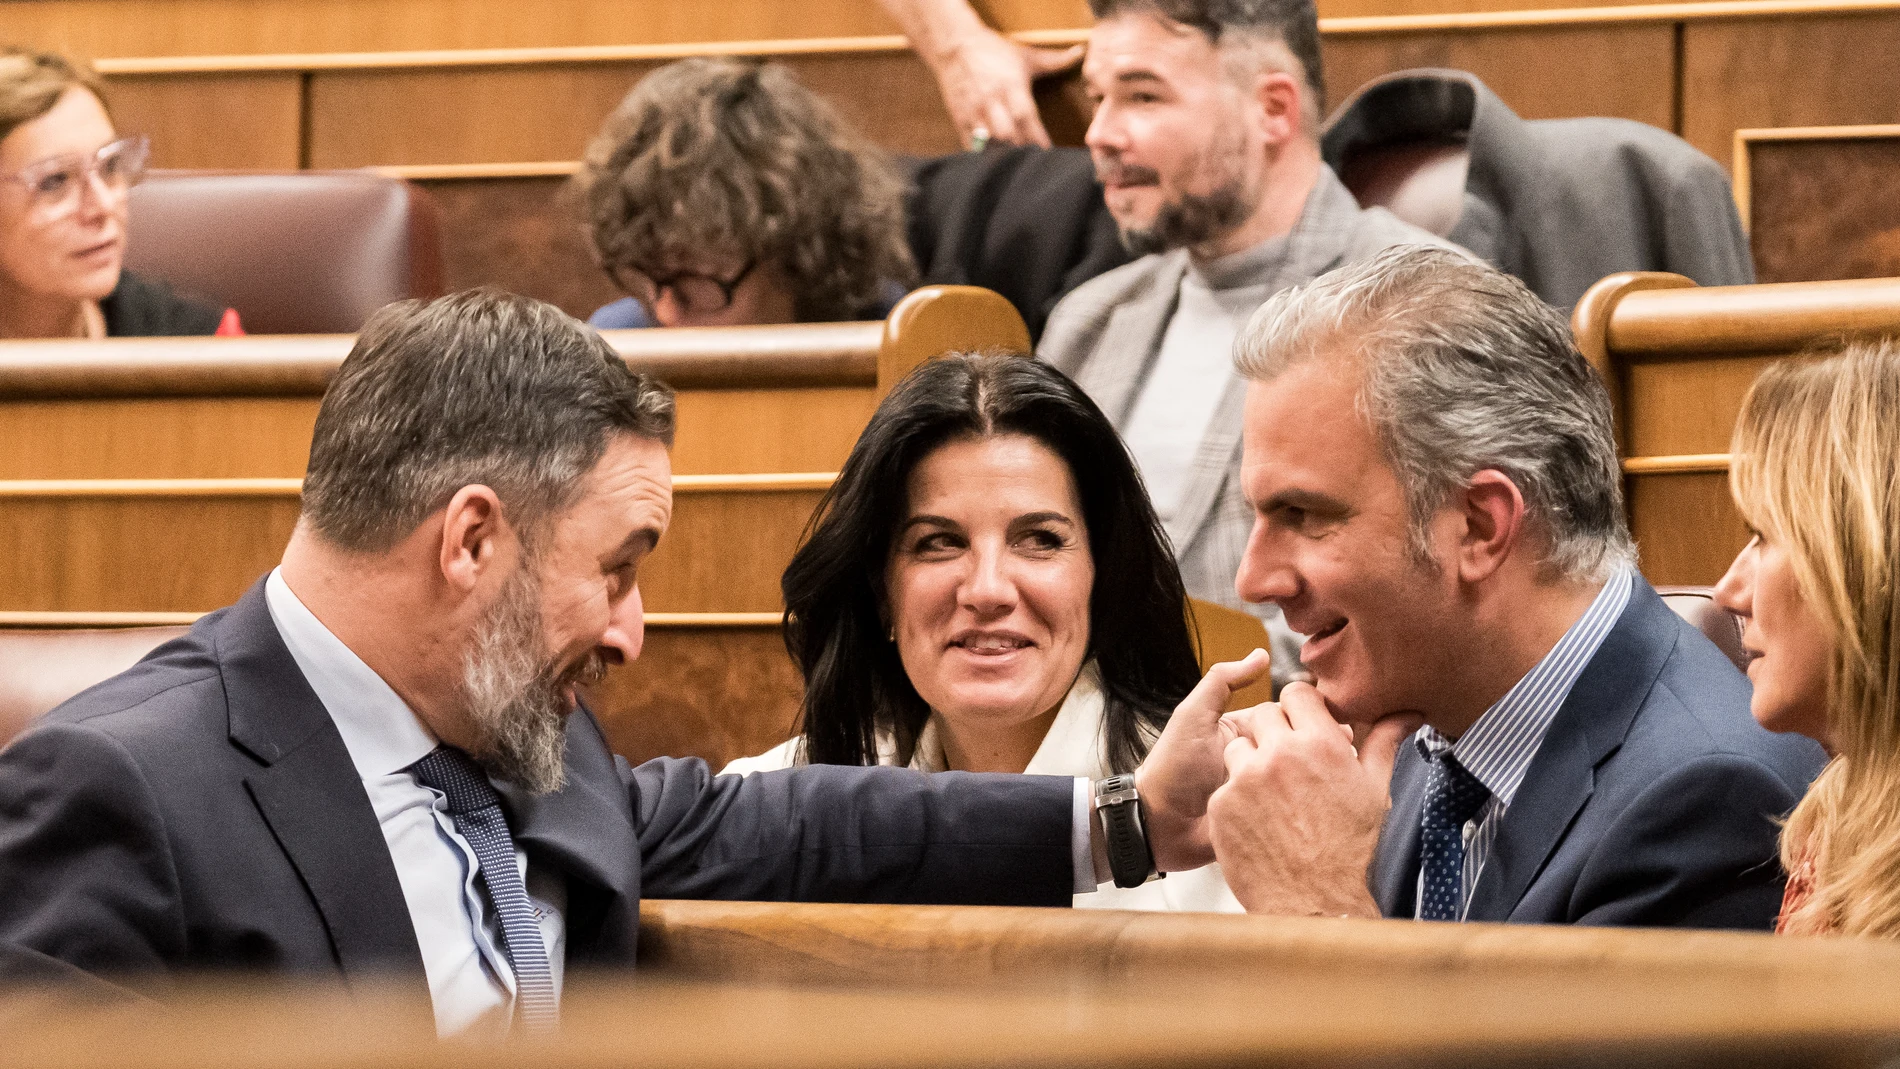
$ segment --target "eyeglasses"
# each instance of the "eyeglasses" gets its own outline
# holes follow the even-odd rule
[[[671,290],[682,311],[689,315],[710,315],[723,311],[731,305],[736,289],[756,267],[757,259],[749,260],[728,280],[694,272],[679,272],[666,276],[655,276],[636,268],[616,266],[609,271],[618,286],[650,310],[655,306],[662,291]]]
[[[34,164],[12,175],[0,175],[0,180],[21,185],[27,192],[29,214],[39,222],[49,222],[66,217],[78,209],[86,192],[95,178],[109,196],[121,197],[143,177],[149,153],[149,140],[143,136],[133,136],[107,144],[89,156],[78,154],[55,157]]]

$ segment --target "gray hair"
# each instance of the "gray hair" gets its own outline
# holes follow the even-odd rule
[[[1508,476],[1523,496],[1532,522],[1548,540],[1545,575],[1553,578],[1600,579],[1636,556],[1624,519],[1621,469],[1615,445],[1610,401],[1605,386],[1575,346],[1566,320],[1517,280],[1454,250],[1404,245],[1271,297],[1252,317],[1236,343],[1235,366],[1241,375],[1264,382],[1307,360],[1358,358],[1362,370],[1357,409],[1370,425],[1403,488],[1410,517],[1412,553],[1426,564],[1430,520],[1447,498],[1479,471],[1492,468]]]
[[[1325,95],[1316,0],[1089,0],[1090,11],[1097,22],[1123,14],[1148,13],[1199,31],[1217,46],[1230,51],[1228,66],[1237,73],[1249,73],[1262,62],[1300,78],[1306,90],[1304,114],[1310,132],[1316,136],[1319,117],[1324,113]],[[1249,63],[1234,62],[1244,57]]]
[[[320,536],[349,551],[380,552],[393,546],[464,486],[483,483],[496,491],[505,513],[531,550],[544,523],[579,498],[583,479],[598,464],[612,434],[631,434],[671,444],[674,424],[673,392],[662,383],[631,371],[599,334],[546,303],[493,290],[471,290],[430,301],[403,301],[383,308],[369,320],[329,386],[316,419],[302,501],[303,518]]]

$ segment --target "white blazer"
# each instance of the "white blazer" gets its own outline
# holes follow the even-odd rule
[[[1100,779],[1110,774],[1106,757],[1105,704],[1095,664],[1086,664],[1024,773]],[[1093,893],[1076,895],[1072,901],[1076,908],[1243,913],[1243,908],[1230,891],[1217,863],[1197,869],[1171,874],[1136,888],[1123,889],[1106,882]],[[720,774],[748,774],[805,764],[799,735],[759,755],[733,760]],[[942,745],[940,715],[933,711],[922,732],[908,767],[925,772],[946,771]],[[879,765],[898,764],[894,740],[881,731],[877,740]]]

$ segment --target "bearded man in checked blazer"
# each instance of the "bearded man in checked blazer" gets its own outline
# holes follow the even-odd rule
[[[1090,0],[1096,18],[1083,75],[1098,106],[1086,139],[1123,241],[1140,259],[1079,286],[1053,310],[1037,352],[1084,387],[1127,439],[1180,560],[1189,594],[1260,614],[1274,633],[1276,682],[1298,677],[1297,640],[1272,606],[1247,606],[1235,595],[1234,580],[1252,521],[1236,483],[1245,383],[1231,371],[1231,344],[1253,309],[1272,294],[1395,245],[1445,243],[1381,209],[1363,210],[1321,159],[1317,131],[1322,99],[1317,17],[1312,0]]]

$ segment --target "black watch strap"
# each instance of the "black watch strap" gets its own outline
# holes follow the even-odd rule
[[[1122,774],[1099,780],[1095,783],[1095,809],[1105,837],[1106,849],[1114,882],[1117,887],[1130,888],[1142,885],[1155,873],[1155,867],[1140,810],[1138,794],[1133,774]]]

